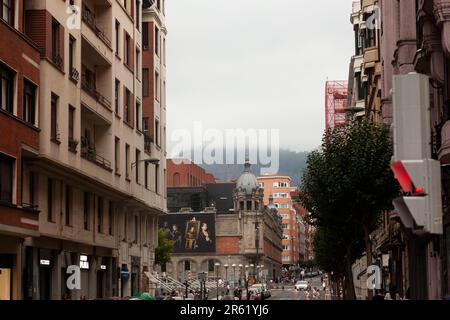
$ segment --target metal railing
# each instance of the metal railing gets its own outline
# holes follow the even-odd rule
[[[81,156],[85,159],[105,168],[110,169],[111,169],[111,162],[98,154],[97,153],[93,148],[86,147],[82,147],[81,154]]]
[[[82,79],[82,89],[89,93],[92,96],[96,99],[96,101],[100,103],[109,109],[111,109],[111,102],[104,96],[99,92],[96,90],[96,86],[94,82],[87,80],[84,76]]]
[[[96,20],[94,16],[90,11],[84,10],[82,14],[82,21],[86,23],[89,27],[97,36],[97,37],[110,47],[111,47],[111,40],[106,36],[104,31],[100,28],[98,26],[96,22]]]

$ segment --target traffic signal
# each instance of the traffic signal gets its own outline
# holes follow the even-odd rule
[[[443,234],[442,217],[443,217],[442,208],[441,179],[441,169],[440,162],[432,159],[426,159],[422,160],[415,160],[397,161],[392,164],[392,169],[396,178],[399,182],[406,196],[395,199],[394,204],[396,210],[406,228],[420,230],[426,233],[435,234]]]

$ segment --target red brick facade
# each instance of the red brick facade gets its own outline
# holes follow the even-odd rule
[[[177,163],[172,160],[168,160],[167,165],[168,175],[167,180],[168,187],[191,187],[200,186],[204,184],[210,184],[217,183],[213,175],[208,173],[201,167],[189,161],[184,161],[181,163]]]
[[[216,240],[216,253],[220,255],[221,254],[235,254],[240,252],[240,237],[217,237]]]
[[[21,210],[13,206],[22,206],[23,201],[22,196],[22,182],[25,178],[22,171],[24,167],[24,149],[30,150],[38,152],[39,148],[39,132],[38,128],[24,121],[23,101],[24,81],[29,81],[36,85],[36,102],[35,106],[36,122],[38,121],[37,116],[39,108],[39,102],[37,93],[40,81],[39,62],[40,64],[40,53],[37,47],[20,32],[4,22],[0,19],[0,32],[3,44],[0,48],[0,63],[4,65],[15,73],[14,80],[14,85],[16,89],[14,99],[15,108],[13,114],[0,109],[0,153],[14,159],[14,180],[13,184],[15,193],[12,204],[5,206],[0,206],[0,224],[4,224],[33,230],[37,230],[37,226],[22,223],[20,219],[37,220],[37,216],[36,212]],[[19,22],[23,21],[19,10]],[[22,1],[19,1],[19,9],[22,5]],[[23,23],[19,23],[20,29]]]

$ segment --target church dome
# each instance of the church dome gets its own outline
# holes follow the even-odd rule
[[[252,194],[254,190],[258,189],[259,185],[259,184],[256,177],[251,171],[251,165],[249,161],[247,160],[245,164],[245,168],[243,173],[239,178],[236,185],[237,189],[240,189],[245,191],[247,195],[251,195]]]

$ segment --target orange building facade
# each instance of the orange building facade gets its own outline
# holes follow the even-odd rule
[[[300,241],[299,218],[296,211],[293,207],[293,202],[291,196],[291,178],[286,176],[272,175],[265,175],[258,177],[259,186],[264,189],[264,204],[269,205],[270,201],[270,197],[273,197],[273,203],[282,217],[283,231],[283,239],[282,243],[283,247],[282,259],[283,265],[297,265],[300,260],[300,254],[299,250],[300,246]]]

